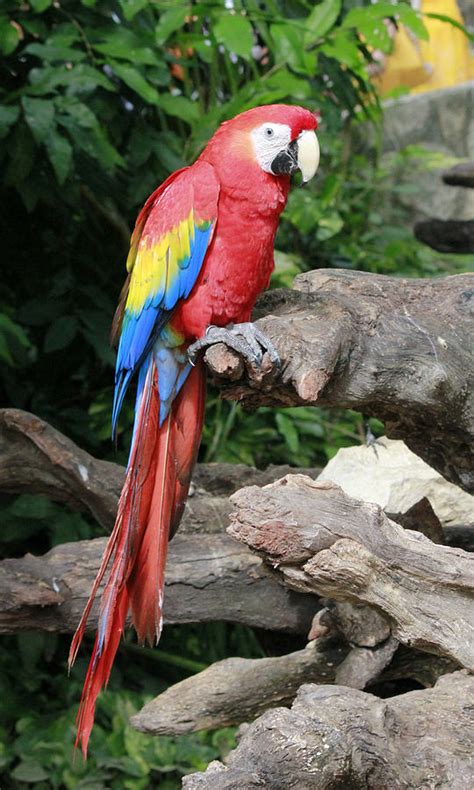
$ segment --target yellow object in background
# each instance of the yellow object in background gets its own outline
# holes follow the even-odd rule
[[[417,41],[402,25],[395,35],[393,51],[387,59],[382,74],[374,80],[382,96],[397,87],[408,87],[414,94],[460,84],[474,78],[474,58],[470,51],[469,41],[462,31],[447,23],[425,16],[423,20],[429,34],[429,41]],[[462,24],[463,20],[456,0],[422,0],[420,9],[423,14],[443,14]]]

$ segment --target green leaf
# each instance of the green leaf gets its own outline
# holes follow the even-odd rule
[[[327,56],[332,58],[356,71],[362,64],[362,57],[354,35],[350,30],[339,29],[330,37],[331,38],[320,47],[320,51]]]
[[[159,22],[155,29],[155,37],[157,45],[161,46],[166,42],[170,35],[180,28],[183,27],[186,14],[189,13],[189,6],[181,5],[167,10],[163,13],[160,16]]]
[[[0,16],[0,51],[2,51],[4,55],[9,55],[15,50],[20,40],[20,33],[18,28],[7,16]]]
[[[324,241],[336,235],[343,227],[344,223],[339,213],[335,211],[332,211],[319,219],[317,234],[316,235],[318,240]]]
[[[45,138],[45,144],[49,158],[59,184],[63,185],[70,171],[73,155],[72,147],[67,139],[56,130],[52,130],[49,135]]]
[[[25,119],[32,132],[35,141],[39,144],[43,142],[54,126],[54,106],[51,100],[38,99],[25,96],[21,99],[25,115]]]
[[[161,62],[156,51],[150,47],[143,46],[143,40],[130,30],[123,28],[119,28],[111,33],[101,35],[100,39],[97,43],[93,43],[93,47],[96,51],[114,58],[123,59],[133,63],[147,65],[157,65]]]
[[[224,45],[227,50],[247,60],[251,58],[252,49],[254,42],[254,38],[252,26],[248,18],[238,14],[228,12],[222,14],[212,29],[215,37],[218,43]]]
[[[311,85],[308,81],[297,76],[286,69],[281,69],[264,81],[265,86],[271,90],[279,90],[281,93],[281,98],[290,97],[300,100],[308,99],[312,93]]]
[[[425,40],[429,40],[429,33],[419,13],[408,5],[402,4],[398,4],[397,9],[397,15],[402,23],[411,30],[418,39]]]
[[[70,344],[77,334],[78,327],[78,323],[76,318],[72,316],[63,316],[52,323],[46,334],[44,342],[44,352],[49,353],[64,349]]]
[[[80,62],[86,58],[86,53],[77,49],[65,46],[59,46],[52,43],[44,43],[34,42],[25,47],[23,53],[34,55],[43,60],[49,63],[62,62],[66,61],[73,63]]]
[[[305,68],[303,38],[300,30],[289,24],[274,23],[270,28],[275,47],[275,57],[279,63],[285,63],[296,68]]]
[[[48,779],[48,775],[39,762],[31,760],[32,761],[23,761],[13,770],[11,776],[16,780],[21,782],[32,783],[40,782]]]
[[[0,358],[10,366],[14,366],[15,362],[14,358],[15,354],[13,353],[14,349],[15,341],[24,348],[30,348],[30,343],[27,336],[21,326],[12,321],[9,316],[4,313],[0,313]]]
[[[157,91],[146,79],[139,71],[131,66],[119,63],[111,60],[110,65],[117,76],[130,88],[149,104],[158,104],[159,100],[159,95]]]
[[[0,105],[0,139],[3,139],[7,135],[10,128],[17,120],[19,116],[20,110],[18,106],[10,106]]]
[[[341,10],[341,0],[324,0],[319,5],[315,6],[305,21],[305,32],[304,39],[306,46],[316,39],[324,37],[328,31],[332,28],[336,21]]]
[[[16,128],[15,134],[11,136],[8,142],[9,146],[10,161],[8,165],[5,179],[8,184],[17,186],[19,182],[23,181],[30,173],[34,162],[37,149],[29,128],[21,121]]]
[[[32,87],[28,91],[37,95],[48,94],[55,91],[60,85],[67,88],[70,96],[78,93],[91,92],[100,87],[106,90],[115,92],[116,88],[110,80],[100,71],[85,63],[79,63],[70,69],[53,67],[37,68],[30,70],[29,79]]]
[[[150,4],[148,0],[120,0],[120,5],[124,14],[125,19],[129,21],[133,19],[137,13]]]
[[[188,99],[182,96],[173,96],[168,93],[159,95],[157,104],[169,115],[180,118],[188,123],[192,123],[198,120],[200,116],[199,104]]]
[[[30,5],[32,6],[33,10],[40,14],[52,5],[52,0],[30,0]]]
[[[299,446],[299,437],[298,432],[292,419],[281,412],[277,412],[275,419],[279,432],[283,437],[290,451],[294,453],[298,452]]]
[[[474,43],[474,34],[469,31],[465,26],[456,20],[446,15],[434,13],[425,13],[424,16],[444,22],[454,27],[464,33],[465,36],[469,39],[471,43]]]

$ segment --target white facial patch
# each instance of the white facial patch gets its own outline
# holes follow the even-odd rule
[[[289,126],[285,124],[275,123],[265,123],[253,130],[251,134],[255,152],[256,158],[261,168],[266,172],[272,174],[271,166],[273,161],[278,154],[288,146],[291,140],[291,130]]]

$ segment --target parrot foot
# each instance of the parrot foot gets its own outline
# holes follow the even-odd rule
[[[209,326],[204,336],[189,346],[188,351],[188,357],[191,364],[195,363],[198,353],[202,350],[219,343],[223,343],[237,352],[251,365],[261,367],[264,352],[268,353],[271,362],[279,368],[281,364],[279,354],[269,339],[251,322],[246,322],[225,327]]]

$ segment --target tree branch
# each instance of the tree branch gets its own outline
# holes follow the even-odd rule
[[[171,541],[167,566],[164,617],[165,623],[182,623],[226,620],[272,630],[307,633],[313,616],[319,605],[314,596],[300,594],[284,589],[267,575],[261,561],[226,535],[178,535]],[[21,559],[3,560],[0,564],[0,633],[34,630],[70,632],[75,630],[89,595],[105,545],[104,539],[61,544],[42,557],[27,556]],[[88,627],[92,630],[97,626],[98,608],[96,604],[91,614]]]
[[[208,366],[222,387],[224,396],[240,400],[248,407],[263,405],[314,405],[355,409],[384,420],[388,437],[403,439],[409,447],[448,479],[474,492],[474,322],[472,318],[474,276],[468,274],[430,280],[405,279],[347,271],[319,270],[297,276],[294,290],[269,291],[259,302],[257,324],[279,350],[283,365],[281,376],[265,364],[262,370],[248,369],[244,378],[242,360],[222,344],[207,350],[206,357]]]
[[[184,790],[235,790],[265,787],[286,788],[300,787],[315,790],[356,787],[378,790],[382,788],[439,788],[459,790],[472,786],[474,782],[474,765],[472,759],[472,744],[474,737],[474,720],[471,703],[474,692],[474,677],[461,671],[441,677],[433,689],[414,691],[384,700],[357,690],[339,686],[309,684],[301,687],[291,710],[278,708],[268,711],[244,730],[238,746],[227,758],[226,766],[216,761],[210,764],[205,772],[183,777]]]
[[[416,531],[406,530],[388,518],[378,506],[352,499],[331,482],[315,482],[302,475],[290,475],[262,489],[255,487],[242,489],[231,497],[235,510],[228,532],[264,557],[284,583],[300,591],[317,593],[334,599],[369,604],[390,619],[393,635],[403,643],[452,658],[463,666],[474,669],[474,611],[472,604],[474,589],[474,557],[460,549],[435,544]]]

